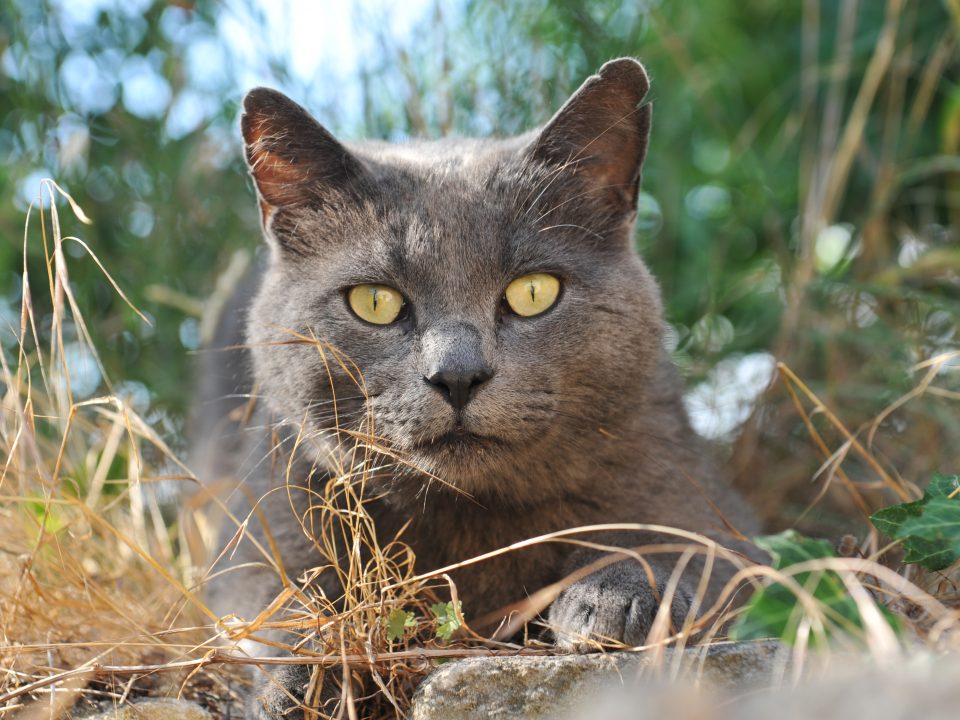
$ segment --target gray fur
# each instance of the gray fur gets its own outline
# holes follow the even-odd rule
[[[376,434],[411,463],[399,466],[386,455],[375,458],[382,499],[372,508],[382,540],[412,519],[404,538],[416,551],[419,571],[431,569],[549,531],[596,523],[649,522],[694,530],[746,551],[728,531],[727,521],[748,536],[754,529],[752,517],[736,494],[721,483],[687,422],[681,400],[681,384],[662,346],[663,321],[658,286],[633,248],[633,224],[637,187],[649,129],[650,106],[642,103],[648,80],[639,62],[625,58],[604,65],[540,132],[504,140],[450,140],[392,145],[370,142],[342,146],[292,102],[272,90],[255,90],[246,98],[243,125],[251,171],[258,187],[270,257],[246,325],[253,376],[237,379],[240,389],[258,385],[260,433],[253,431],[233,470],[257,498],[282,484],[282,472],[270,472],[270,430],[289,437],[300,421],[317,434],[300,467],[305,478],[314,462],[329,465],[339,452],[332,434],[331,364],[339,423],[356,429],[372,413]],[[643,641],[656,596],[637,562],[625,560],[566,590],[549,613],[564,647],[581,647],[573,638],[593,631],[632,643]],[[455,576],[465,611],[474,619],[517,600],[595,558],[597,553],[546,543],[462,570]],[[221,575],[212,590],[216,611],[252,618],[279,591],[274,570],[241,542],[233,562],[258,561],[260,565]],[[273,493],[260,505],[291,577],[319,562],[313,544],[293,518],[287,492]],[[528,272],[552,272],[564,282],[560,301],[542,316],[524,319],[505,312],[501,301],[508,282]],[[404,293],[410,316],[390,326],[372,326],[357,320],[344,301],[344,289],[363,282],[387,284]],[[459,413],[426,377],[450,356],[488,365],[492,372]],[[361,369],[368,397],[364,401],[352,380],[311,345],[291,343],[291,330],[333,345]],[[697,579],[693,563],[675,598],[674,621],[682,625]],[[659,585],[669,576],[676,558],[650,556]],[[627,547],[665,538],[619,535],[606,540]],[[713,591],[733,574],[730,566],[714,570]],[[234,510],[242,517],[249,511],[242,493],[234,493]],[[293,505],[303,508],[307,494],[292,493]]]

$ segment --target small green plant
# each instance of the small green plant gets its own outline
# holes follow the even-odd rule
[[[389,614],[387,621],[387,640],[392,643],[401,640],[408,629],[417,627],[417,620],[414,613],[398,608],[394,608]]]
[[[755,543],[771,554],[774,568],[793,578],[796,584],[812,597],[823,614],[823,634],[828,639],[839,633],[856,634],[864,630],[864,623],[857,605],[839,574],[826,568],[791,573],[791,568],[802,563],[837,557],[835,550],[827,541],[807,538],[791,529],[780,534],[756,538]],[[749,602],[743,615],[737,621],[731,631],[732,638],[739,640],[778,638],[790,644],[797,642],[799,624],[808,614],[808,610],[794,589],[781,582],[775,582],[757,592]],[[895,630],[898,624],[893,616],[881,606],[880,611]],[[815,632],[809,636],[812,644],[817,642],[817,636]]]
[[[921,500],[895,505],[881,510],[871,515],[871,521],[878,530],[893,539],[900,540],[904,550],[904,562],[917,564],[931,571],[941,570],[960,560],[960,475],[949,476],[935,473]]]
[[[434,632],[435,637],[441,640],[449,641],[453,635],[462,625],[462,612],[460,602],[436,602],[429,607],[432,618],[419,618],[412,612],[399,608],[392,609],[386,620],[387,638],[390,643],[397,642],[403,639],[409,629],[419,628],[421,622],[435,624],[436,628]]]
[[[431,605],[430,609],[437,623],[436,637],[443,640],[448,640],[452,637],[453,633],[461,627],[461,619],[462,615],[460,603],[457,601],[455,606],[454,602],[442,602]]]

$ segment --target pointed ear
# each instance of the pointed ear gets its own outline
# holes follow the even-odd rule
[[[613,210],[627,212],[635,211],[642,164],[646,153],[651,119],[651,104],[641,104],[649,88],[649,81],[643,66],[633,58],[622,58],[605,63],[598,74],[587,79],[583,84],[546,125],[528,151],[531,157],[547,164],[569,169],[579,178],[585,180],[589,190]]]
[[[332,190],[347,191],[356,187],[364,173],[363,165],[304,109],[280,92],[262,87],[250,91],[244,98],[241,125],[247,163],[260,195],[264,223],[275,209],[304,205],[319,201]]]

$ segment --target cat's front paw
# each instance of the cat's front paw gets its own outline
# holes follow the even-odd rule
[[[586,652],[598,649],[598,643],[622,643],[628,646],[636,646],[644,643],[655,619],[669,574],[655,573],[658,588],[654,591],[643,568],[637,561],[622,561],[607,567],[572,585],[561,593],[549,609],[548,621],[558,647],[567,651]],[[675,631],[683,626],[692,605],[692,595],[681,582],[674,593],[670,609],[670,620]]]
[[[303,717],[303,712],[296,709],[303,706],[305,696],[311,680],[312,667],[305,665],[286,665],[271,670],[259,679],[254,690],[247,699],[245,713],[245,720],[288,720],[292,718]],[[321,710],[331,715],[340,699],[339,688],[328,673],[321,687],[320,698]]]
[[[247,699],[245,716],[246,720],[275,720],[290,717],[294,709],[302,704],[310,681],[311,671],[309,667],[304,665],[291,665],[272,670],[258,680],[255,689]]]

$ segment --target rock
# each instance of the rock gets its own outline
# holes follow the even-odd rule
[[[194,703],[178,700],[144,700],[131,705],[124,705],[86,718],[83,720],[211,720],[211,716],[205,709]]]
[[[542,657],[504,657],[474,658],[450,663],[439,668],[422,683],[415,696],[410,720],[546,720],[571,715],[581,715],[585,699],[600,694],[601,689],[642,677],[659,680],[697,677],[716,687],[743,687],[770,684],[785,669],[789,652],[777,642],[730,643],[666,651],[658,658],[653,652],[630,652]]]
[[[415,697],[410,720],[710,720],[848,720],[862,717],[871,720],[954,720],[960,716],[960,654],[936,653],[923,648],[899,649],[885,655],[835,651],[802,653],[802,662],[791,660],[791,650],[775,643],[733,643],[665,652],[659,659],[650,652],[548,657],[477,658],[444,665],[422,683]]]
[[[785,677],[783,683],[767,683],[748,692],[724,690],[709,685],[697,687],[688,682],[668,683],[648,682],[638,685],[609,688],[581,705],[575,713],[563,716],[563,720],[740,720],[848,720],[855,717],[870,720],[956,720],[960,715],[960,685],[955,681],[960,675],[959,658],[914,650],[914,655],[879,658],[863,654],[827,652],[806,658],[807,670],[793,685],[793,678]]]

